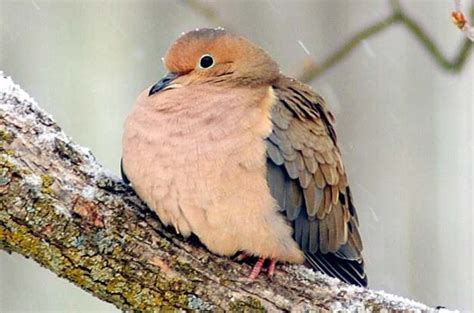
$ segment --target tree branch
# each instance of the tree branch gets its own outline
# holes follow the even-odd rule
[[[327,70],[343,59],[351,52],[364,40],[382,31],[395,23],[399,22],[399,15],[393,14],[377,22],[364,29],[356,34],[345,43],[322,62],[317,64],[313,62],[305,66],[301,73],[296,76],[298,79],[304,82],[309,82],[323,74]]]
[[[150,311],[167,308],[190,310],[216,310],[253,311],[257,310],[288,311],[347,309],[428,310],[424,305],[386,294],[348,285],[300,266],[281,266],[273,280],[264,277],[255,281],[245,278],[251,267],[210,253],[198,244],[183,240],[162,226],[158,220],[121,180],[101,167],[88,150],[73,143],[47,113],[41,110],[27,94],[0,72],[0,249],[21,254],[34,260],[58,275],[74,283],[98,298],[111,303],[123,310]]]
[[[356,48],[357,48],[362,41],[374,35],[395,24],[399,24],[404,25],[407,29],[421,44],[439,66],[448,71],[455,72],[461,71],[467,60],[470,54],[473,44],[470,39],[466,38],[463,41],[456,54],[452,60],[445,56],[433,40],[423,28],[419,24],[416,20],[410,17],[401,6],[398,0],[391,0],[392,10],[392,14],[384,19],[373,24],[362,30],[357,33],[338,49],[322,62],[318,64],[313,63],[306,66],[297,77],[304,82],[309,82],[320,76],[331,67],[340,61]],[[474,16],[474,5],[470,11],[472,16]]]

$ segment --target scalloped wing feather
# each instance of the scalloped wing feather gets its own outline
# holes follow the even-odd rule
[[[273,131],[267,139],[267,178],[272,194],[277,201],[282,212],[293,225],[295,239],[305,253],[308,263],[318,270],[352,284],[367,286],[367,281],[361,252],[363,248],[356,214],[341,157],[333,124],[334,118],[327,108],[324,100],[309,87],[295,80],[282,76],[273,86],[277,99],[272,108]]]

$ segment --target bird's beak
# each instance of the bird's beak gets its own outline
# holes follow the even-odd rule
[[[162,90],[168,86],[171,82],[179,76],[177,73],[170,72],[159,80],[156,84],[152,86],[149,92],[149,96],[150,96]]]

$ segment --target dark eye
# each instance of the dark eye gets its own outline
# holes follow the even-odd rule
[[[212,56],[207,54],[202,56],[199,62],[199,66],[204,69],[212,67],[214,64],[214,60]]]

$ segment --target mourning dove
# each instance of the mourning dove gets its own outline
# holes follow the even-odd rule
[[[183,237],[194,233],[209,250],[219,255],[230,256],[239,253],[259,257],[249,277],[255,278],[263,267],[265,260],[269,260],[268,273],[273,274],[276,262],[304,263],[332,276],[353,284],[368,285],[361,254],[362,246],[357,215],[354,207],[333,124],[334,118],[323,99],[307,85],[282,75],[276,62],[262,49],[244,38],[220,28],[194,30],[180,36],[169,48],[163,60],[169,73],[153,86],[143,91],[138,97],[133,110],[126,120],[123,141],[122,172],[139,196],[159,217],[164,224],[173,226]]]

